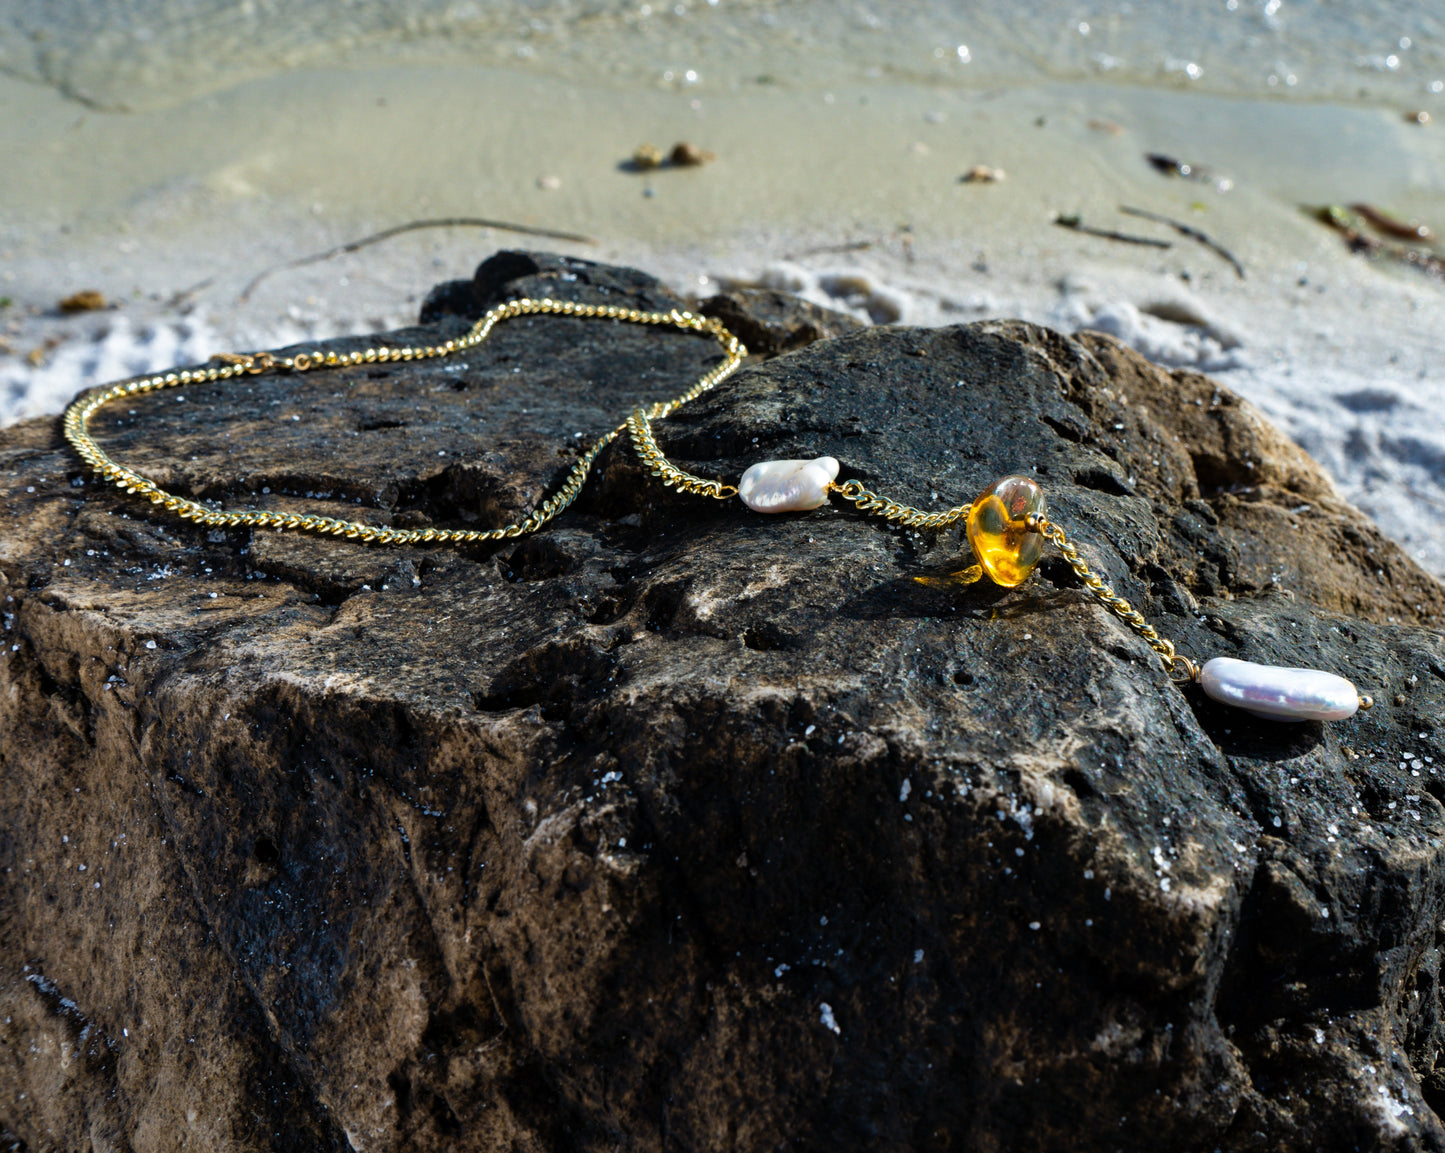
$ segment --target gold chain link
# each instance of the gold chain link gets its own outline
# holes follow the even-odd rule
[[[207,527],[248,527],[303,531],[381,544],[470,543],[513,537],[536,531],[568,507],[582,490],[596,456],[628,426],[625,422],[602,436],[577,461],[558,490],[519,521],[488,530],[400,529],[317,515],[248,510],[225,512],[168,492],[148,478],[110,458],[91,435],[88,422],[100,409],[116,400],[168,388],[221,381],[285,369],[299,373],[318,368],[438,358],[473,348],[485,341],[497,323],[523,315],[549,314],[667,326],[711,336],[724,348],[724,360],[704,374],[681,396],[651,405],[646,414],[657,420],[712,388],[734,372],[748,353],[744,345],[717,320],[683,311],[647,312],[615,306],[592,305],[543,298],[515,300],[489,310],[465,336],[438,345],[370,348],[349,353],[319,350],[279,358],[270,353],[222,354],[213,358],[221,365],[136,378],[86,391],[68,406],[64,415],[63,432],[80,457],[106,480],[182,518]]]
[[[1199,669],[1191,659],[1176,652],[1173,642],[1161,636],[1135,608],[1088,568],[1062,529],[1034,513],[1027,518],[1027,527],[1053,542],[1091,594],[1137,633],[1158,653],[1166,671],[1172,676],[1177,673],[1189,680],[1198,680]],[[931,514],[872,492],[856,479],[842,483],[830,482],[827,489],[853,504],[858,511],[909,528],[935,530],[948,527],[966,518],[972,505],[962,505]],[[639,410],[626,422],[637,452],[654,476],[662,479],[664,484],[695,495],[724,499],[736,493],[736,487],[689,474],[671,465],[654,440],[647,414]],[[982,574],[976,564],[973,571]]]
[[[1053,542],[1066,561],[1083,582],[1087,590],[1101,603],[1122,620],[1148,643],[1159,655],[1166,671],[1172,676],[1178,671],[1190,680],[1198,680],[1199,668],[1187,657],[1177,653],[1173,642],[1161,636],[1129,602],[1116,594],[1112,587],[1090,570],[1066,535],[1063,529],[1038,514],[1031,514],[1027,519],[1028,527]]]

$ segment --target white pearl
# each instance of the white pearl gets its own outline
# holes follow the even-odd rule
[[[840,465],[837,459],[826,455],[811,461],[791,460],[762,462],[749,467],[744,473],[738,485],[739,496],[749,508],[757,512],[776,513],[814,509],[827,502],[827,486],[837,477]]]
[[[1201,669],[1200,682],[1207,695],[1219,702],[1244,709],[1263,718],[1289,721],[1343,719],[1355,714],[1360,704],[1358,692],[1350,680],[1322,670],[1264,665],[1233,658],[1219,657],[1208,660]]]

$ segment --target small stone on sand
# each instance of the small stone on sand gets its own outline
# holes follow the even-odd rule
[[[644,171],[657,168],[662,164],[663,158],[661,151],[651,144],[644,143],[636,149],[631,159],[632,166],[637,170]]]
[[[107,307],[107,302],[103,294],[96,290],[82,290],[64,298],[58,302],[58,308],[64,313],[73,313],[86,311],[101,310]]]
[[[989,183],[1002,182],[1006,177],[1004,170],[983,165],[975,165],[959,179],[964,183]]]
[[[674,146],[669,156],[669,161],[673,166],[686,167],[701,166],[716,159],[715,153],[701,149],[687,142],[678,142]]]

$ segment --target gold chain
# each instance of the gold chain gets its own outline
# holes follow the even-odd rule
[[[1160,635],[1130,603],[1116,594],[1113,589],[1088,567],[1062,529],[1044,517],[1033,514],[1025,521],[1030,531],[1037,532],[1054,543],[1065,560],[1083,581],[1087,591],[1143,638],[1160,656],[1166,672],[1172,675],[1177,671],[1190,680],[1198,679],[1198,668],[1189,658],[1177,653],[1173,643]],[[924,529],[942,529],[966,518],[971,505],[957,506],[941,512],[930,513],[899,503],[870,491],[854,479],[841,484],[830,484],[830,490],[851,501],[858,510],[906,527]]]
[[[1062,556],[1084,583],[1086,590],[1129,626],[1158,653],[1166,671],[1172,676],[1177,672],[1190,680],[1198,680],[1199,668],[1187,657],[1177,653],[1173,642],[1159,635],[1141,614],[1088,567],[1062,529],[1038,514],[1030,514],[1025,522],[1030,532],[1037,532],[1055,544]],[[831,481],[826,489],[849,501],[861,512],[904,527],[931,530],[943,529],[966,518],[972,505],[958,506],[931,514],[872,492],[856,479],[839,484]],[[639,410],[625,423],[636,449],[653,476],[661,478],[665,485],[696,495],[723,500],[737,493],[737,488],[716,480],[698,477],[675,468],[661,451],[652,434],[648,415]],[[971,570],[981,575],[978,565]]]
[[[317,368],[437,358],[470,349],[485,341],[497,323],[523,315],[548,314],[614,320],[643,325],[665,325],[714,337],[724,349],[724,360],[704,374],[681,396],[651,405],[645,412],[649,419],[659,419],[712,388],[734,372],[748,354],[745,346],[718,321],[683,311],[647,312],[615,306],[592,305],[545,299],[519,299],[490,309],[465,336],[438,345],[370,348],[349,353],[319,350],[279,358],[268,352],[214,356],[222,365],[135,378],[87,391],[70,404],[64,413],[64,434],[83,460],[107,480],[185,519],[207,527],[250,527],[305,531],[380,544],[471,543],[513,537],[534,532],[567,508],[582,489],[597,455],[629,425],[627,421],[600,437],[577,461],[558,490],[520,521],[488,530],[400,529],[317,515],[248,510],[223,512],[166,491],[150,479],[112,459],[91,436],[88,422],[102,407],[118,399],[165,389],[281,370],[304,372]]]
[[[1176,652],[1173,642],[1159,635],[1141,614],[1088,567],[1062,529],[1038,514],[1030,514],[1025,521],[1027,528],[1053,542],[1072,569],[1082,579],[1087,591],[1143,638],[1160,657],[1166,671],[1172,676],[1178,673],[1188,680],[1198,680],[1199,669],[1191,659]],[[904,527],[931,530],[943,529],[966,518],[972,505],[958,506],[931,514],[875,493],[855,479],[842,483],[830,482],[826,489],[849,501],[861,512]],[[653,476],[662,478],[665,485],[696,495],[724,499],[737,493],[736,487],[686,473],[672,465],[658,447],[645,414],[639,410],[626,423],[637,450]],[[976,565],[970,571],[979,576],[983,570]]]
[[[716,499],[727,499],[739,493],[737,487],[715,479],[700,477],[677,468],[665,456],[656,442],[651,425],[651,414],[638,409],[625,423],[637,452],[653,476],[662,479],[664,485],[690,494]],[[970,506],[961,506],[930,514],[871,492],[856,480],[840,484],[829,482],[827,489],[852,502],[860,512],[877,516],[904,527],[926,529],[944,528],[964,518]]]
[[[938,513],[927,513],[876,494],[867,489],[859,482],[855,480],[840,484],[830,484],[829,489],[853,503],[858,510],[866,514],[874,515],[905,527],[928,529],[944,528],[966,517],[970,506],[958,506]]]
[[[464,336],[436,345],[369,348],[348,353],[320,350],[280,357],[268,352],[217,355],[213,366],[138,377],[85,391],[65,409],[63,433],[82,459],[108,481],[180,517],[207,527],[250,527],[305,531],[380,544],[470,543],[515,537],[537,531],[568,507],[581,492],[597,455],[626,429],[645,468],[664,485],[692,495],[722,500],[740,494],[737,486],[687,473],[673,465],[658,446],[651,424],[718,385],[740,366],[748,351],[719,321],[679,310],[657,312],[526,297],[492,308]],[[597,439],[570,470],[558,490],[518,521],[486,530],[402,529],[317,515],[250,510],[225,512],[168,492],[153,481],[111,458],[90,434],[89,420],[105,406],[119,399],[165,389],[285,370],[300,373],[318,368],[438,358],[473,348],[485,341],[497,323],[522,315],[550,314],[664,326],[712,336],[723,348],[724,358],[678,397],[636,409],[624,422]],[[1015,524],[1052,542],[1092,596],[1151,645],[1169,675],[1199,681],[1202,670],[1156,631],[1134,607],[1088,567],[1062,528],[1035,511]],[[852,503],[858,511],[907,528],[937,530],[967,519],[978,502],[929,513],[870,491],[857,479],[841,483],[829,482],[824,490]],[[962,584],[981,578],[982,563],[954,575]],[[1373,699],[1360,694],[1359,707],[1370,708]]]
[[[656,312],[526,297],[490,309],[465,336],[436,345],[370,348],[345,354],[320,350],[281,358],[269,353],[217,355],[218,366],[141,377],[86,391],[66,408],[64,434],[82,458],[108,481],[185,519],[207,527],[250,527],[311,532],[378,544],[472,543],[514,537],[536,531],[568,507],[582,490],[597,455],[626,429],[648,473],[681,492],[721,500],[737,495],[738,487],[685,472],[671,464],[654,439],[652,423],[713,388],[739,367],[748,350],[719,321],[679,310]],[[318,368],[439,358],[470,349],[484,342],[498,322],[537,313],[669,326],[713,336],[724,349],[724,359],[679,396],[638,410],[591,445],[569,472],[558,490],[519,521],[487,530],[400,529],[317,515],[249,510],[222,512],[164,490],[155,482],[109,457],[89,432],[89,421],[101,408],[118,399],[165,389],[284,370],[300,373]],[[1092,595],[1142,637],[1160,656],[1166,671],[1197,679],[1198,668],[1086,565],[1062,529],[1042,516],[1030,515],[1029,528],[1053,542]],[[929,513],[879,495],[854,480],[827,486],[861,512],[904,527],[931,530],[943,529],[967,517],[970,505]]]
[[[1027,519],[1028,527],[1053,542],[1067,563],[1082,580],[1087,590],[1101,603],[1122,620],[1139,635],[1159,654],[1166,672],[1172,675],[1178,670],[1189,680],[1198,680],[1198,667],[1187,657],[1177,653],[1173,643],[1160,635],[1128,601],[1116,594],[1112,587],[1091,571],[1061,528],[1042,516],[1031,514]]]
[[[722,500],[739,494],[737,487],[715,480],[696,476],[675,467],[665,456],[657,444],[651,428],[651,414],[639,409],[629,417],[626,424],[636,450],[652,476],[660,478],[666,487],[673,487],[682,492]]]

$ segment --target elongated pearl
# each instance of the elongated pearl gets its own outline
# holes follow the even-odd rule
[[[827,486],[837,477],[840,465],[837,459],[827,456],[808,461],[798,460],[771,461],[754,464],[745,471],[738,485],[739,497],[754,511],[768,513],[809,510],[819,507],[827,502]]]
[[[1344,719],[1354,714],[1359,707],[1360,697],[1354,685],[1347,679],[1322,670],[1264,665],[1233,658],[1217,657],[1205,662],[1200,674],[1200,683],[1207,695],[1219,702],[1244,709],[1263,718],[1288,721]]]

